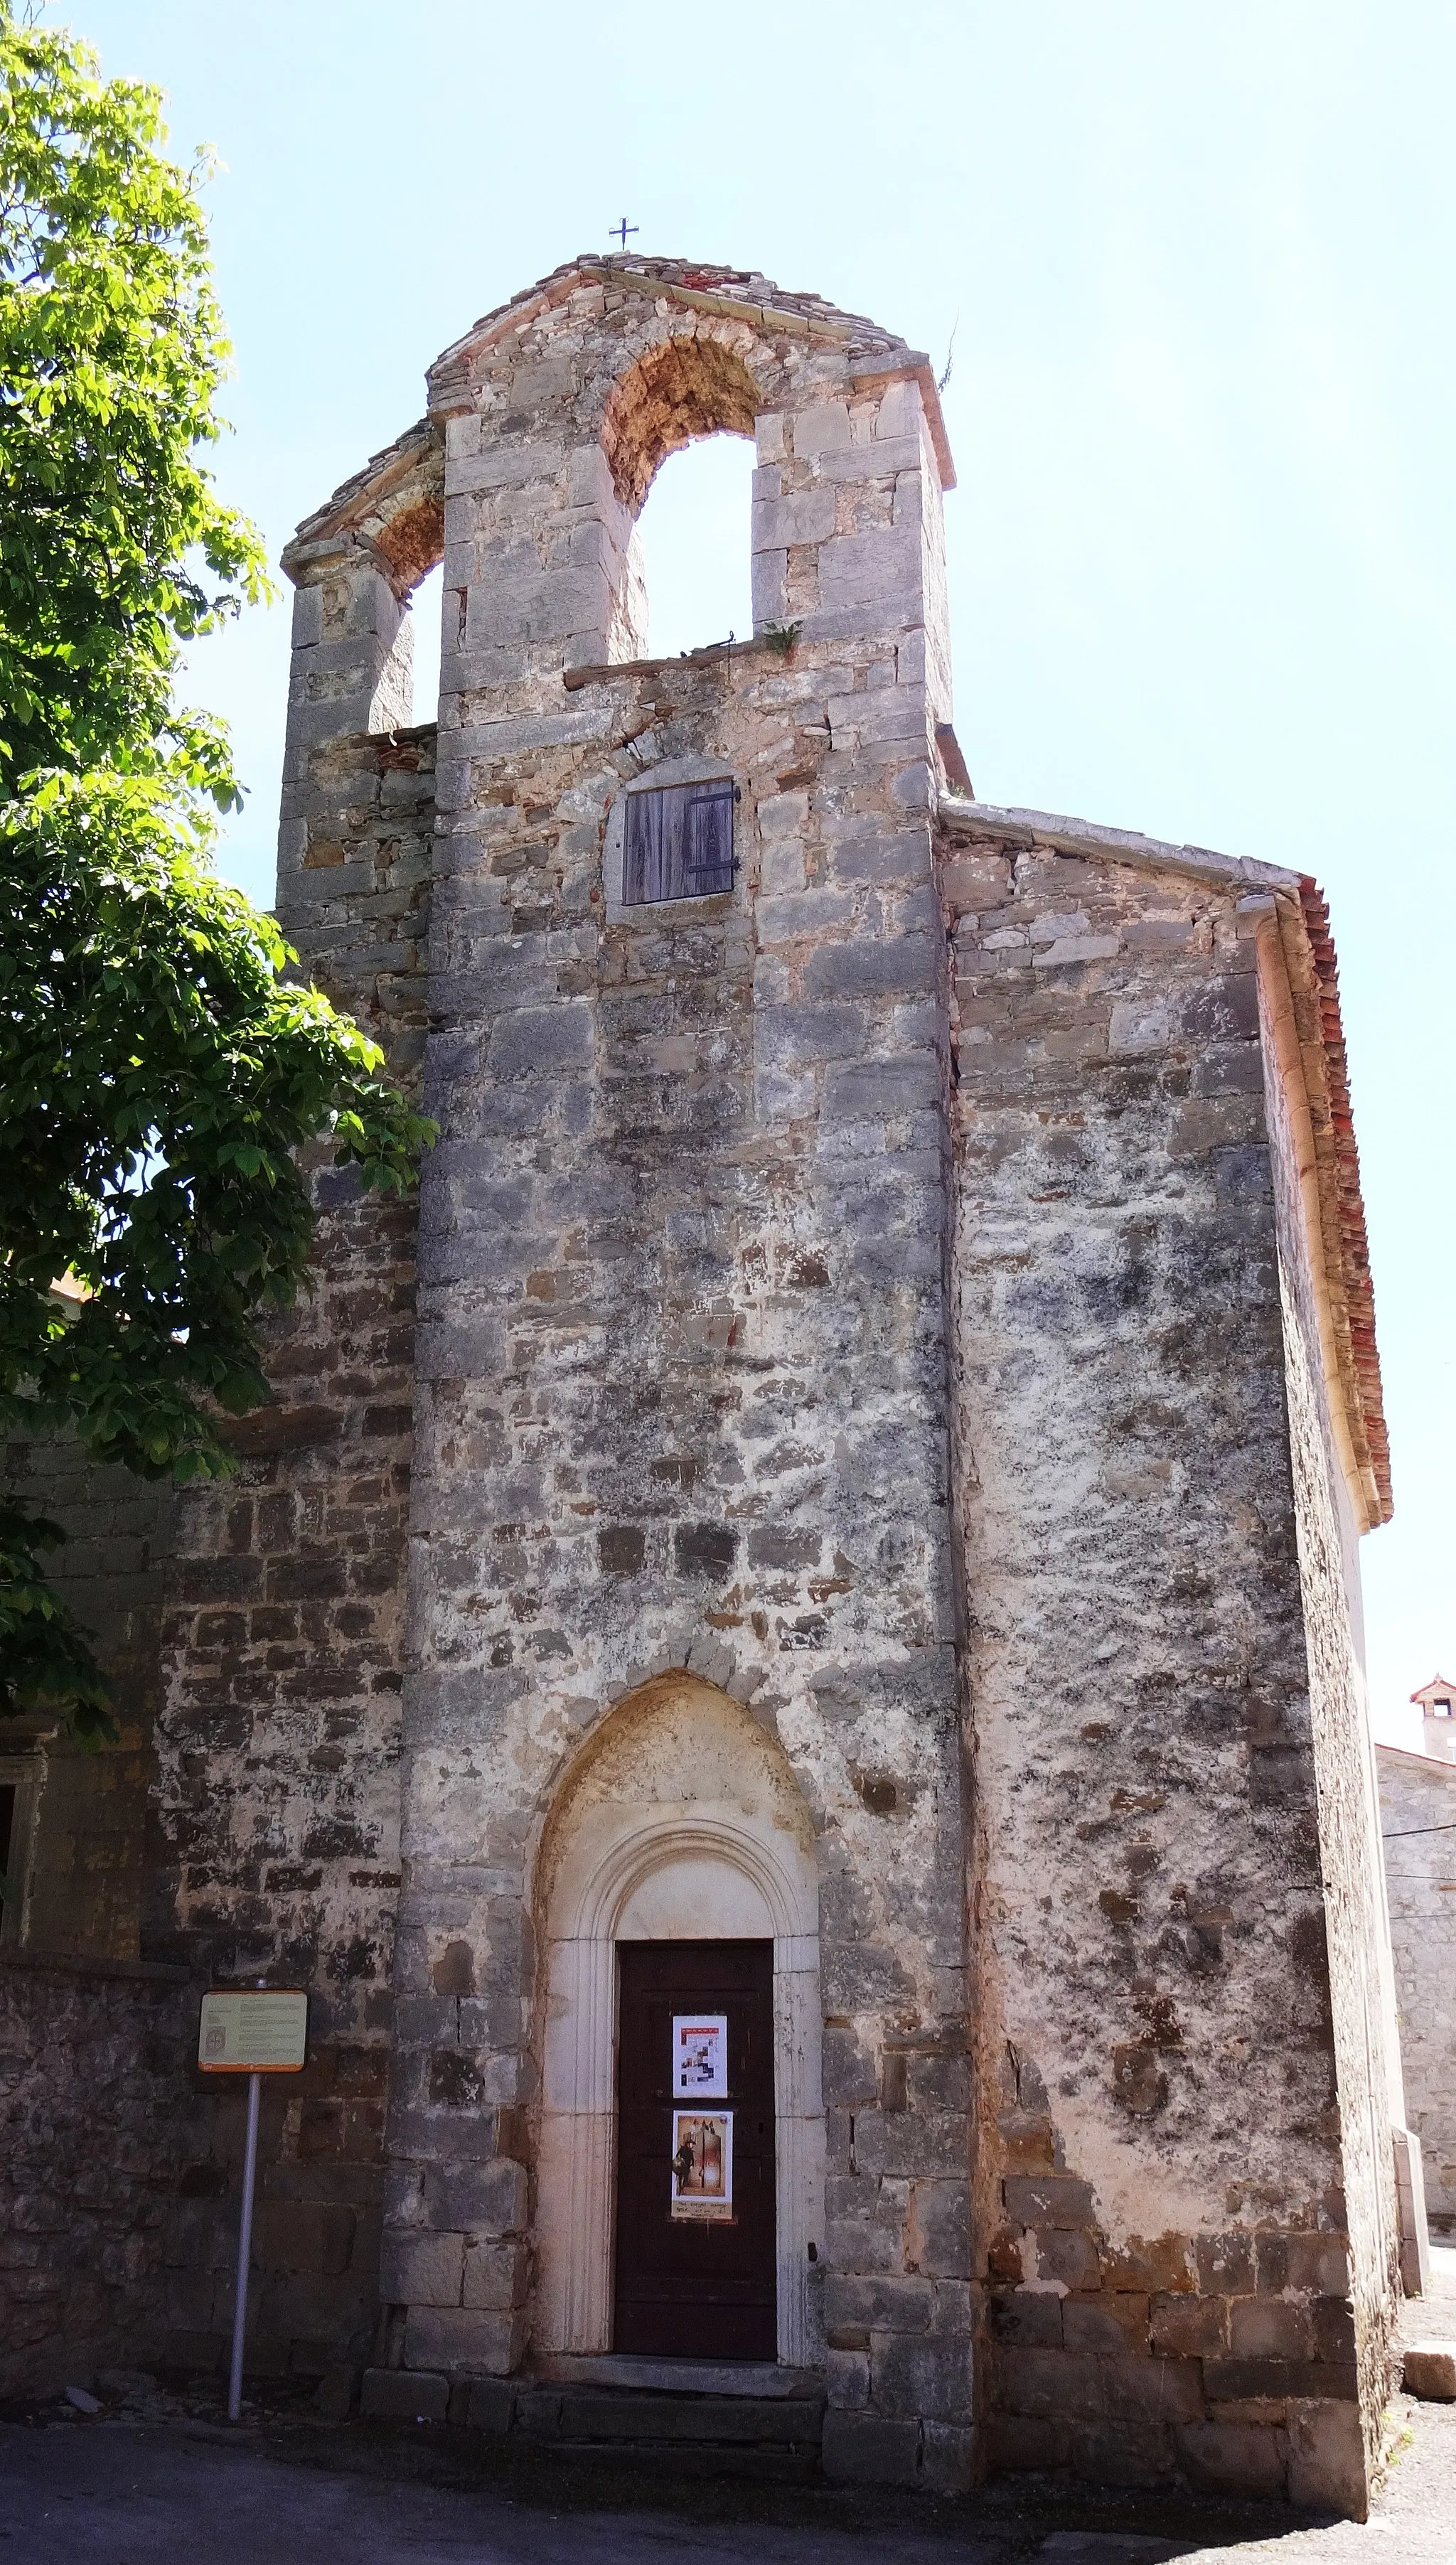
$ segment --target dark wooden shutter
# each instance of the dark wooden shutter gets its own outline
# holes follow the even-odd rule
[[[626,807],[623,875],[623,904],[637,904],[709,895],[732,890],[734,788],[730,778],[703,784],[658,788],[628,795]]]
[[[684,816],[684,878],[687,895],[702,895],[731,890],[733,877],[732,849],[734,790],[730,780],[687,789]]]
[[[626,905],[661,900],[664,896],[664,858],[669,795],[661,790],[631,794],[627,800],[624,849],[623,900]]]

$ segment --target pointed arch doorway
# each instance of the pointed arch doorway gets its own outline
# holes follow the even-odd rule
[[[543,1938],[543,2107],[538,2158],[536,2350],[596,2356],[616,2350],[698,2359],[769,2358],[800,2369],[822,2363],[810,2254],[822,2241],[824,2183],[817,1878],[810,1816],[784,1752],[744,1708],[714,1687],[686,1675],[659,1679],[615,1709],[565,1779],[543,1841],[537,1914]],[[718,2018],[723,2026],[722,2092],[672,2088],[678,2028],[702,2030]],[[681,2188],[683,2142],[691,2141],[688,2215],[672,2215]],[[713,2215],[726,2178],[748,2215]],[[710,2300],[692,2287],[702,2262],[718,2285]]]

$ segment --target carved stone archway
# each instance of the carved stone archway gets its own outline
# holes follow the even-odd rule
[[[538,2354],[604,2354],[611,2348],[617,1942],[655,1939],[772,1939],[774,1949],[778,2360],[796,2368],[819,2366],[822,2352],[812,2290],[810,2250],[823,2236],[824,2164],[817,1875],[809,1816],[786,1756],[746,1710],[707,1682],[684,1675],[660,1679],[619,1705],[563,1784],[543,1845],[537,1915],[543,1938],[543,2090],[536,2230],[539,2263],[533,2341]]]

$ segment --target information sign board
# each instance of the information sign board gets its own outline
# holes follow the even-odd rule
[[[211,1988],[202,1996],[197,2063],[203,2072],[251,2073],[299,2072],[306,2064],[308,1997],[306,1988]]]

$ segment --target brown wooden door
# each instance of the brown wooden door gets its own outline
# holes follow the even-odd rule
[[[618,2107],[614,2348],[623,2354],[771,2361],[777,2356],[772,1943],[711,1941],[619,1944]],[[673,2215],[673,2201],[692,2188],[690,2158],[673,2172],[673,2110],[690,2110],[696,2119],[731,2114],[731,2214]],[[702,2100],[673,2090],[673,2022],[698,2014],[726,2017],[727,2095]],[[707,2167],[697,2175],[709,2195],[725,2176],[720,2132],[706,2133]],[[684,2143],[698,2133],[689,2119]]]

